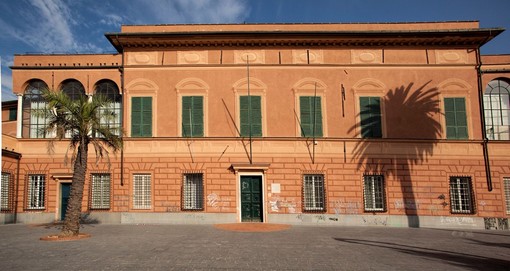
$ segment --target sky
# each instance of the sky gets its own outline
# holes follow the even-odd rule
[[[112,53],[116,52],[103,34],[109,32],[120,32],[120,25],[146,24],[257,23],[355,23],[378,22],[468,21],[477,20],[482,28],[502,27],[508,30],[481,48],[482,54],[510,54],[510,0],[336,0],[128,0],[0,0],[0,45],[2,101],[17,99],[12,93],[12,77],[10,68],[13,64],[14,54],[38,53],[48,54],[71,53]]]

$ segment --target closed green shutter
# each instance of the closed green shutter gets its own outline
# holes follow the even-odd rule
[[[360,97],[360,113],[361,135],[364,138],[382,138],[382,126],[380,104],[380,97]]]
[[[204,133],[203,114],[203,96],[182,96],[182,137],[203,137]]]
[[[260,96],[240,96],[240,128],[241,136],[246,137],[250,136],[250,123],[251,125],[251,136],[256,137],[261,137],[262,135],[261,98]],[[249,109],[251,104],[251,112]]]
[[[444,101],[445,112],[446,128],[446,134],[448,139],[467,139],[468,137],[467,122],[465,102],[465,98],[445,98]]]
[[[305,96],[300,96],[300,111],[301,131],[303,137],[323,137],[322,124],[322,116],[321,101],[321,97]],[[315,111],[315,116],[313,115]]]
[[[131,137],[152,137],[152,97],[132,97],[131,127]]]

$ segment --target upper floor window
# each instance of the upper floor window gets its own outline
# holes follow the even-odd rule
[[[152,97],[132,97],[131,110],[131,137],[152,137]]]
[[[23,97],[22,106],[23,110],[22,117],[22,133],[24,138],[42,138],[51,137],[51,135],[46,134],[43,130],[48,123],[48,118],[50,113],[47,108],[47,104],[42,95],[42,89],[48,89],[47,84],[41,80],[37,79],[33,79],[28,82]]]
[[[71,100],[75,101],[85,97],[85,90],[82,84],[78,81],[74,79],[68,79],[64,81],[63,80],[61,87],[61,91],[63,91]]]
[[[100,123],[102,127],[110,129],[113,134],[120,136],[121,130],[122,99],[122,97],[119,92],[119,88],[117,86],[113,81],[109,80],[100,80],[96,85],[95,90],[95,94],[103,96],[111,102],[108,105],[99,109]]]
[[[262,135],[262,115],[261,100],[261,96],[240,96],[240,133],[242,137],[246,137],[250,136],[261,137]]]
[[[487,136],[488,139],[495,140],[510,140],[510,86],[508,82],[498,79],[490,82],[487,87],[484,96],[485,127]]]
[[[202,96],[182,96],[182,137],[200,137],[204,136],[204,100]]]
[[[455,98],[444,98],[444,105],[446,124],[446,135],[447,139],[468,139],[467,121],[466,112],[465,98],[461,97]]]
[[[380,97],[360,97],[360,115],[361,137],[364,138],[382,138],[382,129],[381,110]]]
[[[321,96],[299,96],[300,110],[300,119],[301,133],[302,137],[323,137],[322,120],[322,115]]]

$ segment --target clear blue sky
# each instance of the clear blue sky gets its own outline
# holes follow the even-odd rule
[[[2,101],[16,99],[12,94],[12,78],[9,66],[13,64],[13,55],[27,53],[94,53],[115,52],[104,36],[104,32],[119,32],[121,24],[237,23],[271,23],[275,22],[292,23],[392,22],[442,21],[479,20],[482,28],[502,27],[509,29],[482,48],[482,54],[510,54],[510,0],[317,0],[137,0],[0,0],[0,49],[2,80]]]

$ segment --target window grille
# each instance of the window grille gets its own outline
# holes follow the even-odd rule
[[[493,80],[488,85],[485,92],[484,97],[485,127],[488,139],[495,140],[510,140],[510,85],[506,82],[502,80]]]
[[[27,209],[45,209],[45,175],[29,175],[28,186],[28,196]]]
[[[9,211],[11,210],[10,205],[10,197],[9,197],[11,189],[12,189],[11,184],[11,175],[10,173],[2,172],[1,181],[0,209],[2,211]]]
[[[363,177],[364,193],[364,210],[374,212],[384,212],[386,209],[385,192],[385,188],[384,177],[381,175],[366,175]]]
[[[474,204],[472,192],[471,179],[470,177],[450,177],[450,197],[451,213],[463,213],[470,214],[474,213]]]
[[[504,180],[504,190],[506,205],[506,213],[509,214],[510,214],[510,177],[505,177]]]
[[[91,196],[91,209],[110,209],[110,174],[92,174],[92,180],[91,187],[92,191]]]
[[[184,174],[183,187],[183,193],[182,195],[183,199],[183,203],[182,205],[184,210],[204,210],[204,197],[203,190],[204,192],[203,181],[203,174],[199,173],[194,173],[192,174]]]
[[[326,211],[325,204],[325,194],[324,175],[304,175],[303,180],[303,205],[304,211]]]
[[[135,174],[133,177],[133,209],[151,209],[151,174]]]

